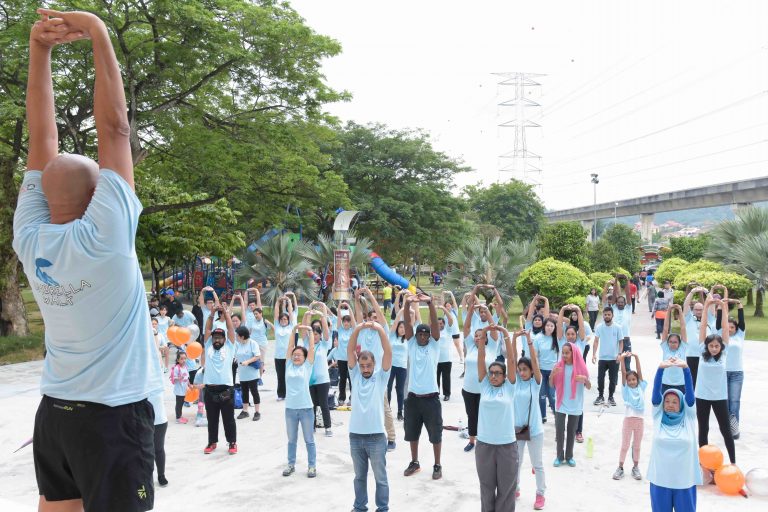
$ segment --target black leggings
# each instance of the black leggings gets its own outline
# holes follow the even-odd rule
[[[176,395],[175,398],[176,399],[175,404],[175,411],[176,419],[177,419],[181,418],[182,414],[183,403],[185,402],[185,396],[181,395]]]
[[[281,359],[275,358],[274,360],[277,377],[277,394],[278,398],[285,398],[286,394],[286,385],[285,381],[286,365],[286,359]]]
[[[692,379],[694,387],[695,388],[696,383],[697,379],[697,375],[699,362],[699,355],[694,357],[686,357],[686,361],[689,368],[691,372]]]
[[[477,435],[477,429],[479,412],[479,408],[481,395],[476,393],[468,392],[462,388],[462,394],[465,406],[465,410],[468,417],[468,432],[469,436],[476,437]]]
[[[719,400],[713,401],[696,398],[696,402],[699,436],[699,446],[703,446],[708,444],[710,408],[714,411],[720,431],[723,437],[731,464],[736,464],[735,446],[730,427],[727,400]]]
[[[452,362],[440,362],[437,366],[437,378],[438,390],[440,387],[442,377],[442,389],[445,396],[451,396],[451,379],[450,381],[451,374]]]
[[[257,379],[246,381],[240,381],[242,394],[242,398],[243,404],[250,404],[250,399],[249,391],[253,396],[255,406],[256,405],[260,404],[260,396],[258,390]]]
[[[168,423],[167,421],[164,423],[154,426],[154,446],[155,462],[157,469],[158,478],[165,476],[165,467],[166,457],[164,447],[165,436],[167,431]]]
[[[330,382],[320,384],[310,385],[309,388],[310,393],[314,407],[318,406],[321,408],[324,426],[325,429],[331,429],[331,418],[328,403],[328,397],[330,386]]]
[[[339,372],[339,382],[338,387],[339,393],[338,397],[339,403],[345,402],[347,397],[346,392],[347,383],[349,383],[350,393],[351,396],[352,386],[351,379],[349,378],[349,374],[348,361],[337,360],[337,364]]]
[[[588,311],[589,323],[590,327],[594,332],[595,324],[597,319],[598,313],[598,311]]]
[[[403,414],[405,381],[407,376],[407,369],[402,367],[392,366],[387,389],[387,399],[391,404],[391,395],[393,384],[394,383],[396,388],[397,408],[399,414]]]

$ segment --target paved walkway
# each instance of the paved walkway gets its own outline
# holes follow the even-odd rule
[[[157,489],[156,510],[164,512],[274,510],[349,511],[353,502],[352,470],[347,437],[348,412],[332,411],[335,437],[317,436],[318,477],[312,480],[305,478],[306,454],[303,446],[299,446],[297,473],[287,479],[280,475],[287,452],[282,402],[275,402],[273,366],[270,361],[265,383],[268,390],[262,393],[262,421],[238,420],[239,454],[230,457],[221,449],[209,456],[201,454],[207,438],[205,429],[170,423],[166,440],[168,488]],[[554,422],[545,424],[545,457],[547,510],[568,511],[649,511],[648,481],[636,482],[628,476],[620,482],[610,479],[617,463],[624,409],[619,398],[619,406],[606,410],[601,416],[593,405],[596,385],[585,395],[585,436],[594,438],[594,458],[586,459],[586,444],[576,444],[577,468],[553,468],[554,446]],[[461,451],[466,442],[451,431],[444,431],[443,454],[443,481],[431,481],[432,450],[424,435],[420,449],[423,471],[407,479],[401,475],[409,461],[408,445],[402,440],[402,426],[398,424],[398,448],[387,456],[392,510],[477,511],[480,505],[474,454]],[[7,512],[36,510],[37,498],[31,447],[11,453],[31,436],[38,395],[40,361],[0,367],[0,447],[0,510]],[[737,461],[744,472],[754,467],[768,467],[765,454],[768,447],[768,410],[761,395],[768,387],[768,373],[763,368],[768,362],[768,343],[747,342],[745,349],[745,380],[742,401],[742,437],[737,443]],[[633,349],[640,354],[647,381],[651,382],[661,355],[647,308],[639,307],[633,321]],[[699,490],[699,511],[768,510],[768,499],[722,496],[713,485]],[[443,405],[445,424],[454,424],[465,417],[457,362],[453,370],[453,398]],[[534,480],[527,457],[521,473],[522,494],[517,510],[533,510]],[[649,392],[640,468],[646,472],[652,439]],[[709,442],[724,446],[713,416]],[[167,380],[166,406],[171,419],[173,412],[170,384]],[[596,366],[589,365],[592,382],[596,384]],[[371,475],[368,491],[372,501],[374,489]],[[186,417],[193,418],[193,409],[184,409]]]

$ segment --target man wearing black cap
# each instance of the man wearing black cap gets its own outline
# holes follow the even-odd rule
[[[433,445],[434,461],[432,478],[436,480],[442,478],[442,469],[440,463],[442,432],[442,410],[435,376],[439,359],[440,345],[440,332],[436,308],[430,296],[420,294],[406,298],[406,306],[409,310],[404,315],[405,338],[409,338],[408,345],[409,364],[408,369],[408,393],[405,405],[404,416],[405,440],[410,443],[412,461],[404,472],[404,476],[409,476],[419,471],[418,452],[419,438],[423,425],[427,429],[429,440]],[[420,302],[425,302],[429,305],[430,325],[420,324],[414,329],[410,309],[417,308]]]

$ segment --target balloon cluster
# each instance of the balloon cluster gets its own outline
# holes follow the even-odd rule
[[[705,445],[699,448],[699,458],[703,471],[704,483],[710,483],[713,477],[718,489],[725,494],[732,495],[740,494],[747,497],[743,489],[745,485],[751,494],[758,496],[768,496],[768,468],[756,468],[749,471],[746,476],[742,472],[735,464],[723,464],[724,459],[722,451],[715,445]]]

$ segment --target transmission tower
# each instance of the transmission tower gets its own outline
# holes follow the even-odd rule
[[[541,156],[528,150],[526,139],[526,128],[539,128],[541,125],[527,118],[526,109],[542,107],[539,103],[526,98],[526,88],[537,87],[542,85],[533,79],[546,75],[535,73],[513,72],[493,73],[503,79],[497,85],[514,87],[514,98],[498,103],[498,107],[510,107],[514,109],[513,119],[502,122],[499,126],[503,128],[514,128],[514,145],[512,151],[499,156],[505,159],[511,159],[510,163],[499,168],[499,177],[503,171],[513,173],[514,177],[537,187],[541,186],[540,180],[541,166]]]

